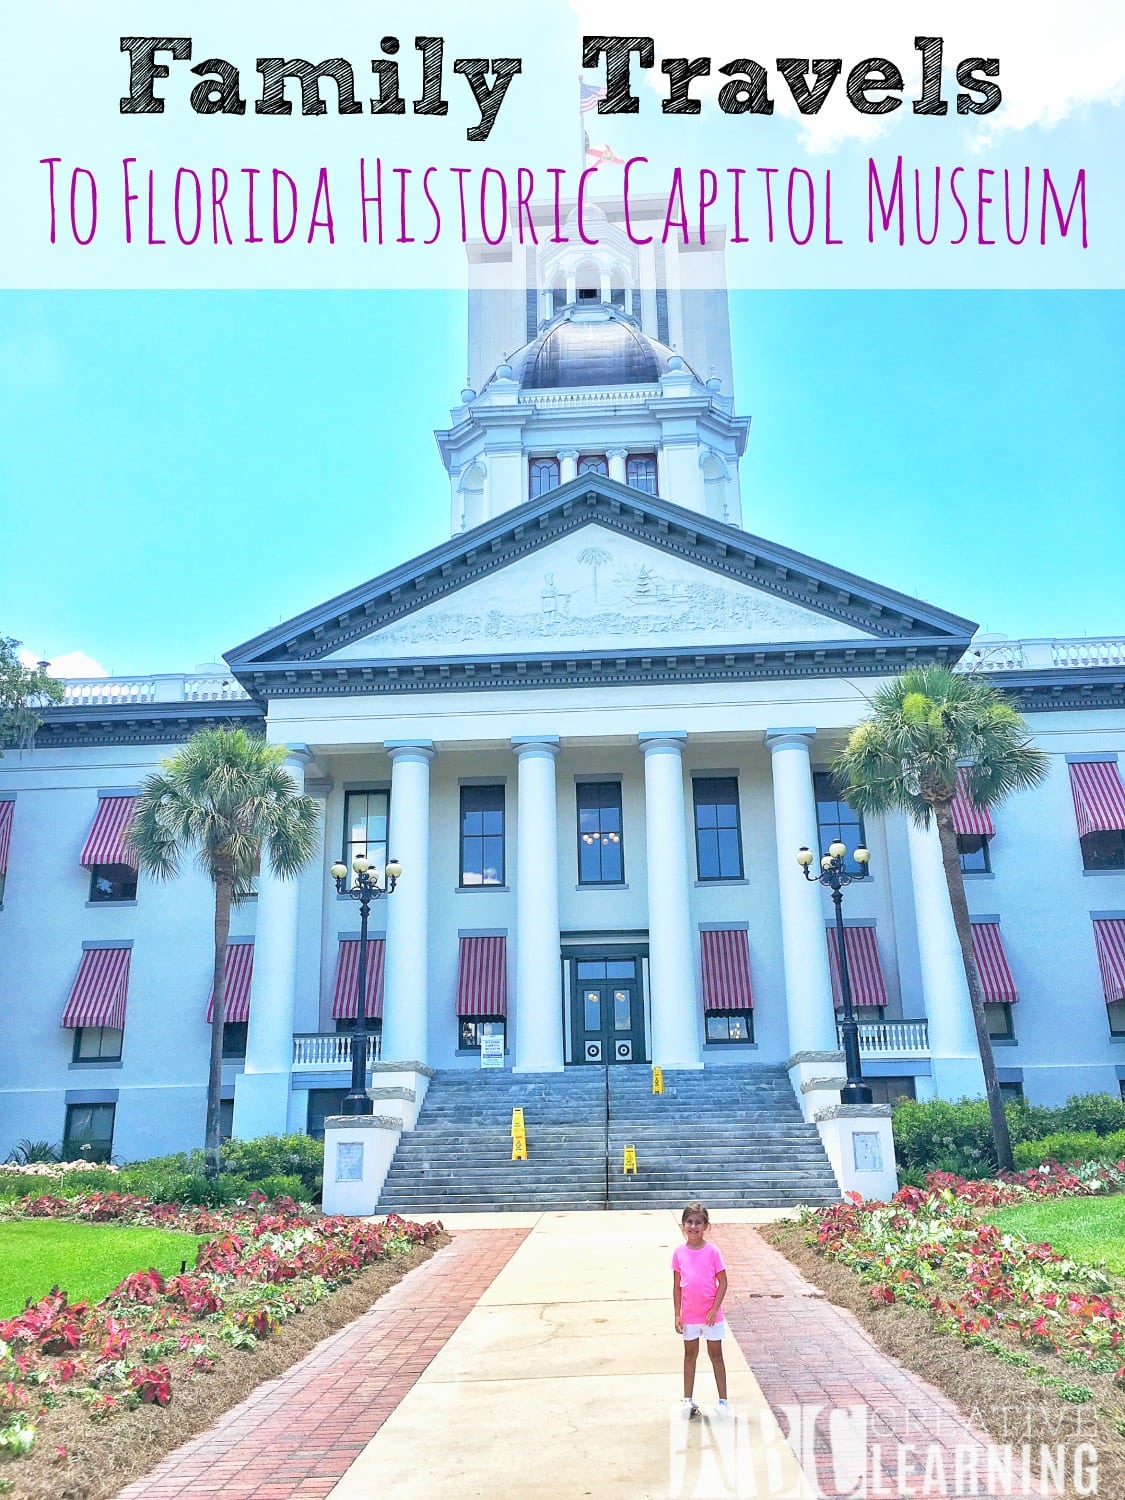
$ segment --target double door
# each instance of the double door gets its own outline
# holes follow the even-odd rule
[[[572,1056],[575,1062],[595,1065],[641,1063],[646,1061],[643,996],[639,960],[633,957],[579,958],[574,960],[572,995]]]

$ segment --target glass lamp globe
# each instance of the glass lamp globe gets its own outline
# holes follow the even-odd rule
[[[806,868],[812,863],[814,857],[812,851],[806,846],[802,846],[797,853],[796,858],[799,865]]]
[[[337,861],[330,868],[330,873],[334,880],[342,880],[346,878],[348,872],[347,867],[343,862]]]
[[[846,852],[846,847],[840,840],[835,840],[829,845],[828,854],[833,858],[842,858]]]
[[[856,862],[862,865],[866,865],[870,859],[870,852],[866,847],[860,846],[854,852],[853,856]]]
[[[367,871],[370,867],[370,862],[366,856],[361,854],[356,856],[353,860],[352,867],[357,874],[361,874]]]
[[[389,859],[385,867],[385,874],[388,879],[397,881],[401,877],[402,869],[401,863],[394,859]]]

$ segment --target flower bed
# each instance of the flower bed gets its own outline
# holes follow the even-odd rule
[[[992,1181],[971,1181],[931,1173],[924,1189],[904,1188],[887,1204],[862,1201],[855,1195],[832,1209],[805,1210],[801,1219],[808,1245],[849,1268],[867,1285],[871,1303],[885,1305],[900,1303],[925,1310],[943,1330],[1003,1354],[1005,1348],[1031,1348],[1056,1354],[1064,1361],[1125,1384],[1125,1301],[1104,1271],[1059,1256],[1046,1244],[1033,1244],[979,1220],[973,1209],[1001,1207],[1038,1198],[1101,1194],[1125,1181],[1125,1162],[1096,1173],[1050,1166]]]
[[[322,1299],[376,1261],[434,1241],[442,1233],[440,1223],[417,1224],[392,1216],[383,1224],[311,1215],[286,1198],[269,1201],[256,1194],[246,1206],[219,1210],[153,1202],[130,1194],[90,1193],[71,1200],[44,1195],[7,1206],[2,1216],[154,1225],[214,1236],[200,1248],[194,1269],[166,1279],[154,1269],[132,1272],[99,1304],[71,1303],[60,1289],[0,1325],[0,1453],[17,1455],[31,1450],[39,1417],[66,1401],[83,1401],[91,1418],[100,1421],[140,1404],[168,1405],[179,1383],[205,1376],[214,1366],[214,1352],[220,1343],[247,1350],[276,1332],[289,1317]]]

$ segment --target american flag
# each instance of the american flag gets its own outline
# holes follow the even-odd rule
[[[588,84],[580,79],[580,112],[584,114],[594,110],[598,102],[606,96],[606,90],[604,86],[596,86]]]

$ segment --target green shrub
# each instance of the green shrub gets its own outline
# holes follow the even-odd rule
[[[192,1205],[217,1207],[246,1199],[256,1185],[243,1177],[230,1173],[222,1173],[216,1178],[210,1178],[202,1174],[185,1174],[181,1182],[178,1201]]]
[[[921,1172],[942,1171],[972,1179],[994,1176],[997,1166],[987,1103],[984,1099],[952,1101],[940,1100],[918,1101],[904,1099],[896,1103],[892,1118],[897,1157],[901,1168]],[[1058,1112],[1029,1107],[1021,1101],[1011,1101],[1004,1106],[1013,1145],[1026,1139]]]
[[[299,1202],[308,1198],[308,1193],[300,1177],[293,1175],[274,1174],[263,1178],[255,1184],[255,1188],[271,1200],[278,1197],[289,1197]]]
[[[1093,1131],[1099,1136],[1106,1136],[1125,1131],[1125,1100],[1106,1093],[1070,1097],[1062,1109],[1053,1112],[1058,1118],[1053,1130],[1075,1131],[1080,1132]]]
[[[1125,1130],[1101,1137],[1091,1130],[1056,1132],[1039,1140],[1020,1143],[1014,1150],[1016,1165],[1021,1169],[1036,1166],[1045,1161],[1054,1160],[1061,1162],[1083,1162],[1101,1159],[1120,1160],[1125,1154]]]
[[[260,1185],[264,1178],[276,1176],[300,1178],[302,1199],[319,1201],[323,1177],[323,1144],[301,1133],[282,1136],[265,1136],[245,1141],[235,1139],[226,1143],[222,1149],[223,1170],[235,1172],[249,1180],[254,1185]]]

